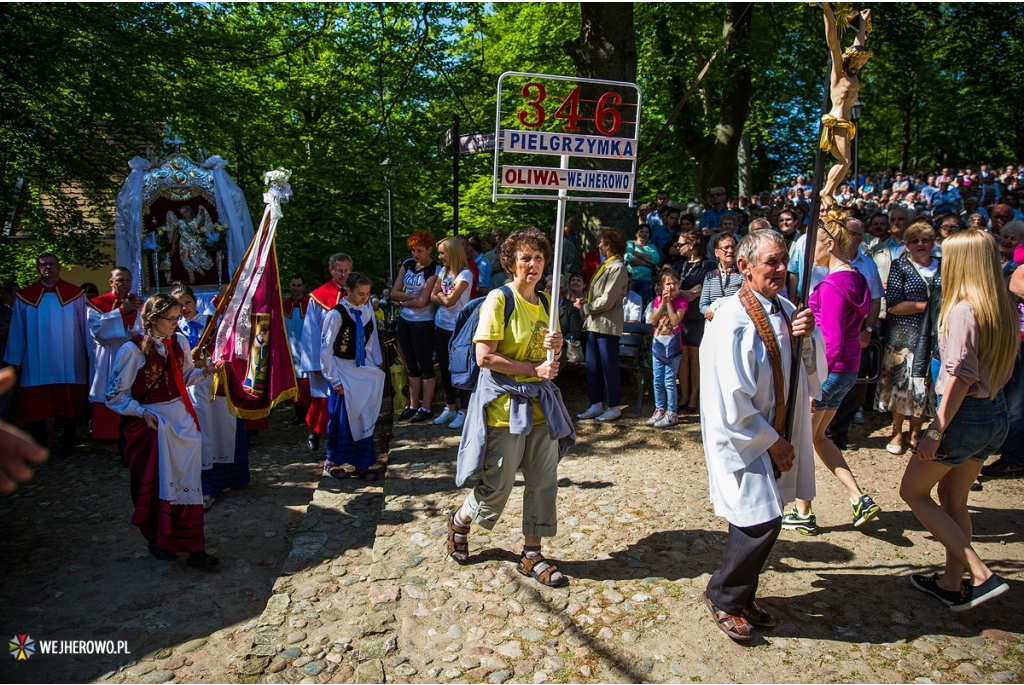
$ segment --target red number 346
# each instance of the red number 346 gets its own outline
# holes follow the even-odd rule
[[[541,83],[531,82],[522,86],[521,95],[525,98],[529,98],[517,115],[519,123],[526,128],[540,128],[545,121],[547,114],[543,104],[547,95],[545,87]],[[610,91],[602,94],[596,103],[594,121],[599,132],[605,135],[615,135],[623,124],[621,112],[616,108],[623,103],[621,94]],[[578,85],[550,115],[554,118],[566,120],[564,131],[576,132],[580,130],[578,122],[583,118],[580,114],[580,88]]]

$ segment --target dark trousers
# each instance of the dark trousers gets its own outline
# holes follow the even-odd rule
[[[59,439],[59,450],[65,455],[73,452],[76,445],[76,432],[78,420],[70,417],[54,417],[54,424],[55,430],[62,430]],[[46,420],[32,422],[25,422],[23,428],[31,436],[41,445],[48,447],[50,443]]]
[[[621,378],[618,358],[619,354],[619,336],[588,332],[586,340],[585,355],[586,377],[588,397],[591,404],[599,404],[607,399],[608,407],[618,407],[621,399]]]
[[[1010,381],[1005,385],[1003,390],[1006,401],[1009,417],[1009,431],[1000,450],[1003,458],[1016,465],[1024,465],[1024,344],[1022,342]]]
[[[745,607],[754,601],[759,581],[759,575],[781,531],[782,518],[778,517],[768,522],[747,527],[739,527],[730,523],[726,545],[719,568],[715,570],[706,590],[708,598],[723,611],[736,615],[741,614]]]

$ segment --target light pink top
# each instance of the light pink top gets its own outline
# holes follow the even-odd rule
[[[942,362],[936,385],[936,393],[942,396],[953,375],[968,384],[968,396],[986,398],[990,396],[994,380],[997,388],[1001,388],[1009,379],[1009,372],[1005,378],[995,379],[990,378],[990,370],[984,366],[979,358],[979,326],[972,307],[966,301],[961,301],[952,306],[946,317],[945,331],[940,337],[940,354]]]

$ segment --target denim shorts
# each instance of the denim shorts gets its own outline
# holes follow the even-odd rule
[[[822,396],[820,400],[814,400],[814,411],[830,410],[839,408],[844,398],[857,380],[858,372],[829,373],[822,386]]]
[[[959,466],[970,460],[983,462],[991,455],[1000,449],[1009,430],[1009,420],[1006,402],[1002,390],[994,400],[986,398],[966,397],[944,433],[937,454],[936,462],[953,467]]]

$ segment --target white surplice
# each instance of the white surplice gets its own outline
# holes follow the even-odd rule
[[[214,375],[210,374],[187,388],[199,421],[202,438],[202,453],[203,469],[209,469],[214,464],[234,463],[235,457],[235,448],[237,420],[231,413],[225,397],[213,394]],[[211,318],[204,314],[197,314],[191,321],[181,320],[179,327],[182,331],[192,326],[196,327],[196,334],[200,336]]]
[[[380,412],[386,375],[379,367],[383,362],[376,321],[371,304],[366,304],[360,307],[354,307],[345,301],[342,305],[354,319],[360,317],[364,325],[374,324],[374,329],[365,347],[365,364],[357,367],[354,360],[338,358],[333,352],[333,345],[341,327],[342,319],[341,314],[333,309],[326,314],[321,335],[321,364],[323,376],[332,388],[342,385],[346,401],[345,408],[353,439],[357,441],[373,435],[375,424]]]
[[[311,397],[327,398],[330,386],[321,372],[321,335],[324,321],[327,311],[314,300],[310,300],[304,321],[300,343],[300,354],[296,362],[296,370],[305,373],[309,380]]]
[[[813,499],[815,492],[810,397],[820,397],[819,368],[823,379],[826,367],[823,338],[817,329],[803,347],[804,373],[800,373],[796,401],[788,410],[795,413],[793,444],[795,455],[794,466],[776,481],[767,449],[780,437],[772,425],[775,412],[772,368],[766,348],[738,296],[725,298],[712,320],[707,323],[700,348],[701,408],[701,426],[712,500],[717,514],[736,526],[747,527],[766,522],[783,515],[784,505],[796,498]],[[783,358],[785,384],[788,392],[792,355],[791,334],[781,313],[768,314]],[[792,303],[779,296],[778,301],[791,319],[794,309]],[[755,293],[768,313],[772,303]]]
[[[86,299],[84,294],[63,305],[56,292],[47,292],[41,296],[38,306],[29,305],[21,299],[15,299],[4,361],[11,365],[21,367],[20,384],[25,387],[54,384],[86,385],[89,381],[88,366],[88,335],[86,317]]]
[[[121,346],[143,332],[141,313],[137,314],[131,327],[126,328],[120,307],[109,312],[102,313],[90,305],[86,309],[88,325],[92,341],[92,363],[89,402],[104,403],[111,364]]]

